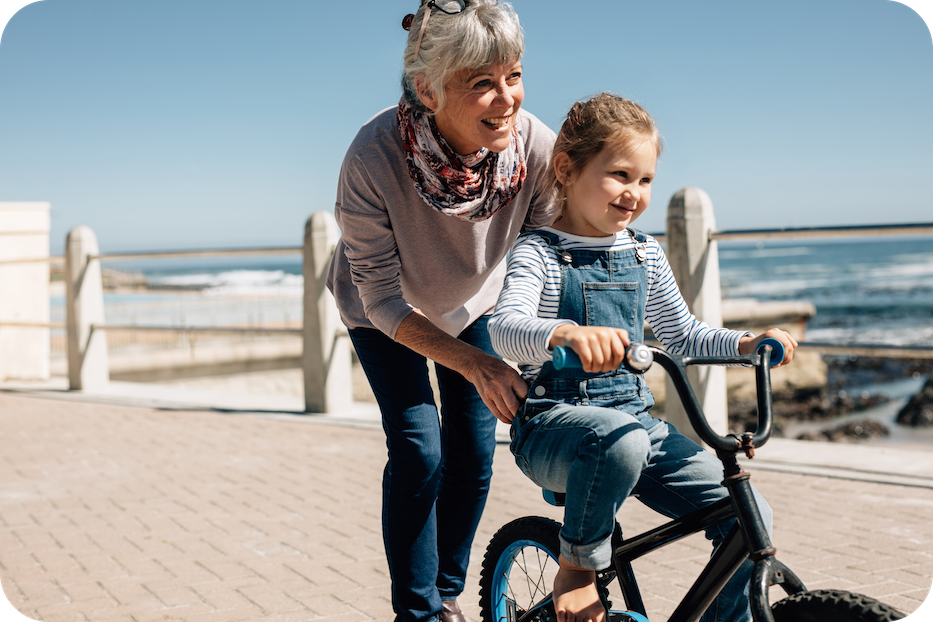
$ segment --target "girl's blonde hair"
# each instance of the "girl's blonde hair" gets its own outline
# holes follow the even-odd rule
[[[630,100],[611,93],[601,93],[587,100],[579,101],[572,106],[560,130],[553,149],[549,170],[549,191],[563,203],[564,185],[557,177],[553,163],[559,153],[567,154],[570,164],[568,172],[580,171],[609,144],[627,145],[636,142],[651,141],[659,157],[662,150],[662,137],[652,118],[642,107]]]
[[[459,71],[513,63],[521,59],[524,51],[524,37],[518,18],[510,3],[494,0],[466,0],[466,8],[460,13],[448,15],[436,9],[431,12],[420,49],[417,45],[424,13],[427,9],[427,2],[422,0],[422,4],[412,21],[403,58],[402,86],[406,97],[414,108],[428,114],[435,113],[425,107],[418,96],[415,82],[418,75],[423,75],[441,110],[446,103],[445,90],[447,84]]]

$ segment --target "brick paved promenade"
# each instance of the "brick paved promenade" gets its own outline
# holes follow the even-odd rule
[[[50,621],[172,621],[199,622],[341,620],[392,620],[388,579],[380,535],[380,480],[385,454],[383,435],[377,428],[336,425],[317,416],[269,417],[47,399],[0,391],[0,582],[10,603],[33,619]],[[752,479],[776,510],[775,541],[780,557],[812,588],[833,587],[866,593],[912,613],[929,594],[933,569],[933,489],[757,469]],[[494,531],[511,518],[531,514],[560,517],[512,464],[507,447],[500,444],[493,490],[473,552],[470,581],[460,602],[470,619],[478,621],[477,580],[483,549]],[[652,619],[663,620],[709,552],[700,539],[677,544],[636,566]],[[631,532],[661,521],[635,501],[623,508],[621,522]]]

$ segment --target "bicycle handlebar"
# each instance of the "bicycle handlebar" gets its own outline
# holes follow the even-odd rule
[[[656,360],[670,376],[691,424],[701,439],[718,452],[735,453],[753,447],[762,447],[771,435],[773,420],[770,369],[784,360],[785,349],[781,341],[768,337],[759,343],[754,354],[746,355],[718,357],[709,356],[699,357],[672,355],[662,349],[641,344],[632,344],[626,351],[623,363],[631,372],[642,373]],[[756,368],[756,382],[758,409],[758,423],[754,433],[743,435],[744,440],[737,435],[720,436],[710,426],[687,378],[685,367],[691,365],[711,365],[735,364],[750,365]],[[583,368],[579,356],[570,349],[556,346],[551,357],[555,368]]]
[[[630,345],[623,360],[623,365],[631,371],[636,372],[645,372],[651,365],[654,359],[650,348],[643,344],[636,343]],[[552,361],[556,369],[582,369],[582,361],[573,349],[557,346],[553,349]],[[771,346],[772,350],[769,366],[773,367],[782,362],[785,356],[785,348],[779,340],[768,337],[761,341],[757,349],[761,350],[762,346],[767,345]]]

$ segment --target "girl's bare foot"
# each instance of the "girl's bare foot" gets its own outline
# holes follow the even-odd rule
[[[595,571],[575,566],[560,555],[559,560],[560,566],[554,580],[553,599],[558,622],[606,622],[606,611],[599,597],[595,579]]]

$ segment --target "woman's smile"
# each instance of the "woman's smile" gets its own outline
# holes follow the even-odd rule
[[[451,80],[445,91],[446,102],[443,108],[437,110],[437,100],[423,97],[424,104],[436,111],[435,121],[440,133],[456,153],[463,155],[474,153],[484,148],[498,153],[509,147],[512,132],[524,95],[521,77],[522,67],[520,61],[512,64],[496,65],[462,73]]]

